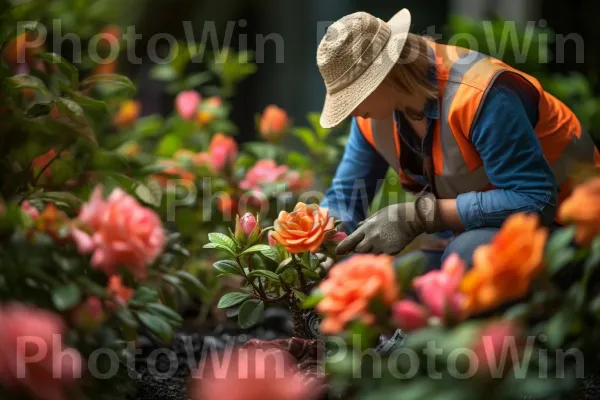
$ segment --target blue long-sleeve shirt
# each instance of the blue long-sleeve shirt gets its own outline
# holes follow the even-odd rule
[[[506,75],[495,81],[485,100],[478,118],[474,123],[471,135],[471,141],[481,156],[488,176],[495,189],[490,191],[462,193],[457,198],[457,210],[466,230],[482,227],[499,227],[510,214],[517,212],[534,212],[540,215],[544,223],[550,224],[555,217],[558,186],[550,166],[545,158],[534,130],[538,118],[537,101],[534,94],[519,80]],[[351,232],[355,230],[358,223],[366,218],[371,203],[385,177],[389,165],[361,133],[357,122],[353,119],[347,146],[332,183],[321,205],[330,209],[331,214],[342,220]],[[428,120],[426,138],[431,134],[433,123],[439,116],[438,101],[427,102],[424,112]],[[402,133],[402,126],[398,126],[403,143],[402,151],[418,151],[419,146],[411,146],[417,139]],[[421,182],[426,178],[411,173],[412,177]],[[424,146],[426,152],[431,151]]]

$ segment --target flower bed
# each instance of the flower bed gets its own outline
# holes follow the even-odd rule
[[[115,74],[117,65],[78,68],[42,47],[24,48],[30,32],[8,34],[3,42],[0,108],[0,327],[0,398],[5,399],[194,399],[224,397],[236,399],[375,398],[481,398],[481,392],[499,399],[572,397],[598,352],[600,293],[596,276],[600,258],[600,178],[594,174],[572,177],[576,189],[558,211],[563,226],[550,232],[532,215],[511,215],[492,242],[476,250],[472,267],[453,254],[439,271],[425,272],[424,258],[356,255],[339,259],[333,249],[346,234],[310,190],[325,190],[344,143],[338,133],[319,127],[317,114],[307,115],[308,126],[297,126],[282,108],[270,104],[255,121],[260,141],[239,144],[236,125],[229,118],[229,101],[237,83],[255,69],[232,52],[196,76],[184,74],[192,55],[184,51],[151,73],[174,93],[173,111],[167,115],[146,115],[130,78]],[[108,25],[100,33],[108,41],[121,35],[117,27]],[[12,12],[4,11],[3,19],[17,18]],[[219,82],[214,88],[206,84],[210,79]]]

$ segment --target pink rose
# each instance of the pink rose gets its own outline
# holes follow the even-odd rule
[[[187,90],[179,93],[176,98],[175,103],[175,107],[179,115],[184,119],[189,120],[193,119],[196,115],[198,107],[201,101],[201,95],[197,91],[193,90]]]
[[[274,231],[269,231],[267,236],[268,238],[268,242],[269,246],[274,247],[276,247],[278,242],[273,238]]]
[[[39,210],[35,207],[31,205],[28,201],[23,201],[21,204],[21,209],[26,213],[32,218],[35,219],[39,218],[40,214]]]
[[[75,384],[76,380],[81,377],[82,369],[82,359],[79,353],[73,349],[64,349],[62,339],[66,332],[66,328],[59,316],[46,311],[17,304],[13,304],[0,307],[0,371],[0,384],[10,391],[26,391],[35,398],[41,400],[66,400],[66,389]]]
[[[252,214],[248,212],[242,216],[240,222],[242,229],[242,230],[246,235],[250,235],[256,226],[257,222],[255,216]]]
[[[310,379],[305,380],[295,365],[296,361],[291,354],[275,348],[262,349],[258,348],[228,348],[223,355],[212,351],[207,358],[202,361],[193,380],[190,396],[191,400],[215,400],[219,399],[238,400],[309,400],[318,398],[320,393],[318,380]]]
[[[83,227],[72,229],[72,235],[80,252],[84,254],[93,253],[91,262],[93,267],[103,270],[108,277],[116,274],[120,265],[126,266],[139,279],[145,279],[147,265],[155,260],[162,251],[165,244],[165,236],[161,221],[154,211],[139,204],[136,199],[119,189],[115,189],[106,201],[102,197],[102,186],[97,186],[89,202],[83,206],[77,220]]]
[[[421,302],[427,306],[432,314],[445,322],[450,315],[453,319],[461,320],[464,301],[464,296],[459,290],[460,283],[465,272],[465,264],[457,254],[452,254],[446,260],[440,271],[432,271],[413,280],[413,285]]]
[[[290,171],[286,177],[290,190],[294,192],[301,192],[307,190],[311,188],[314,182],[314,177],[311,171],[304,171],[301,173],[297,171]]]
[[[73,310],[72,317],[73,325],[84,332],[95,332],[104,322],[106,318],[106,315],[103,308],[102,301],[97,297],[93,296],[85,300],[85,302]]]
[[[419,329],[427,325],[429,314],[426,308],[412,301],[404,300],[396,303],[393,307],[393,313],[394,319],[400,328],[407,332]]]
[[[281,181],[284,177],[288,170],[288,167],[284,165],[278,166],[274,160],[266,159],[258,161],[247,173],[244,179],[240,183],[239,187],[244,190],[260,190],[262,185]]]
[[[213,169],[217,172],[221,171],[229,164],[233,164],[237,156],[238,150],[238,146],[234,139],[218,132],[212,139],[209,148],[210,159]]]
[[[513,359],[511,348],[516,348],[519,355],[524,347],[520,336],[518,327],[512,322],[507,320],[500,320],[490,323],[482,328],[472,348],[476,356],[478,366],[480,371],[484,373],[500,373],[502,376],[516,359]],[[505,370],[499,370],[503,364]],[[506,356],[505,363],[501,361]]]

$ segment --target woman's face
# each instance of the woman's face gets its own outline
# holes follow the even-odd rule
[[[351,114],[353,117],[372,118],[378,120],[389,118],[397,107],[398,103],[398,99],[393,88],[390,84],[384,82],[378,86],[378,88],[367,97]]]

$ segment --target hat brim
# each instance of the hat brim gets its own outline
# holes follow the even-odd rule
[[[320,123],[323,128],[332,128],[338,125],[344,120],[380,85],[399,59],[409,32],[411,21],[411,15],[408,9],[403,9],[396,14],[388,23],[391,29],[391,36],[381,52],[368,69],[353,82],[341,91],[332,94],[327,92],[320,119]]]

